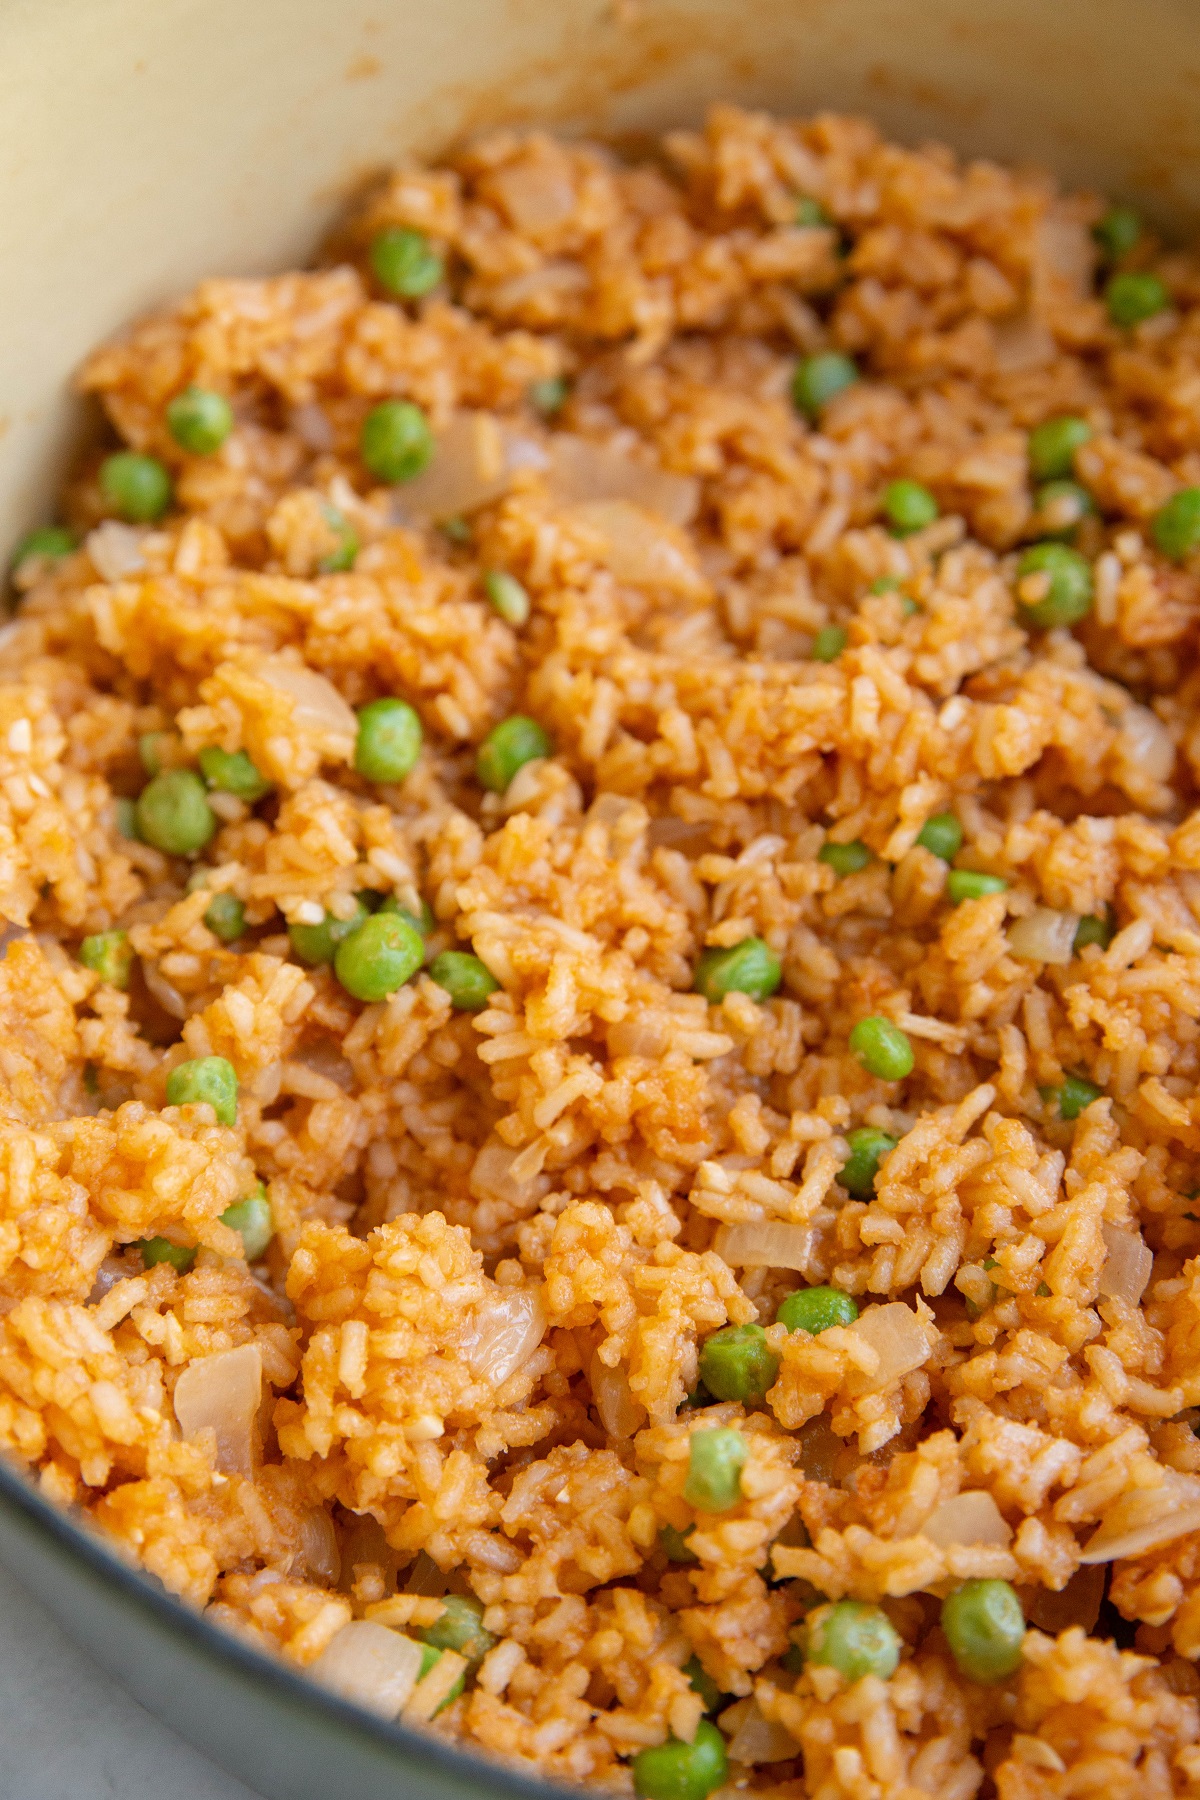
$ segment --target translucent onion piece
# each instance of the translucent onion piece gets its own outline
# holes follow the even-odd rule
[[[717,1254],[732,1266],[745,1268],[760,1267],[802,1270],[807,1266],[811,1250],[813,1233],[810,1227],[778,1221],[767,1221],[722,1226],[713,1244]]]
[[[331,755],[339,754],[348,759],[357,738],[358,723],[353,711],[332,682],[311,670],[281,658],[270,657],[265,659],[254,668],[255,675],[270,687],[291,699],[293,722],[298,729],[318,735]]]
[[[474,1374],[498,1386],[508,1379],[527,1359],[541,1342],[546,1330],[546,1315],[540,1289],[531,1285],[517,1288],[500,1289],[475,1321],[473,1342],[467,1353],[467,1360]]]
[[[1034,289],[1040,291],[1044,283],[1081,301],[1091,295],[1098,250],[1088,229],[1081,220],[1051,207],[1040,221],[1034,236]]]
[[[339,1696],[389,1720],[397,1717],[415,1689],[422,1660],[422,1646],[402,1634],[368,1621],[350,1622],[337,1633],[307,1672]]]
[[[256,1344],[247,1344],[194,1361],[181,1373],[174,1389],[174,1408],[183,1438],[192,1439],[208,1428],[216,1434],[216,1466],[222,1473],[248,1475],[252,1470],[255,1424],[262,1393],[262,1364],[259,1350]]]
[[[540,1175],[524,1180],[513,1177],[511,1170],[521,1152],[494,1139],[485,1143],[477,1154],[470,1173],[468,1185],[475,1199],[496,1201],[513,1216],[524,1216],[533,1212],[551,1185],[550,1176]]]
[[[104,581],[112,583],[144,569],[145,565],[142,549],[143,531],[118,521],[108,520],[99,525],[88,534],[85,547],[93,564]]]
[[[941,1547],[956,1545],[999,1545],[1005,1547],[1011,1542],[1012,1532],[990,1493],[982,1490],[972,1490],[958,1495],[940,1504],[920,1528],[920,1534]]]
[[[1152,1489],[1136,1488],[1121,1495],[1108,1506],[1104,1517],[1084,1549],[1081,1562],[1088,1565],[1136,1556],[1200,1528],[1200,1479],[1164,1467],[1162,1485]]]
[[[1175,761],[1175,744],[1170,732],[1152,711],[1138,703],[1127,708],[1121,718],[1120,739],[1117,747],[1122,761],[1130,770],[1154,781],[1163,782],[1171,776]]]
[[[592,1355],[589,1372],[593,1398],[605,1429],[612,1438],[629,1439],[646,1423],[647,1415],[643,1406],[633,1398],[630,1388],[627,1373],[623,1366],[610,1367],[600,1361],[598,1355]]]
[[[677,534],[676,529],[640,505],[622,498],[584,502],[571,508],[569,516],[604,540],[606,565],[618,580],[638,586],[662,589],[685,596],[700,596],[707,592],[706,583],[692,559],[688,545]]]
[[[1079,922],[1079,916],[1038,906],[1028,915],[1015,921],[1008,931],[1009,952],[1017,958],[1047,964],[1067,964],[1072,960],[1074,940]]]
[[[611,1057],[638,1057],[655,1061],[667,1048],[670,1034],[668,1025],[662,1017],[651,1013],[647,1015],[635,1014],[608,1027],[606,1037]]]
[[[745,1703],[746,1709],[728,1745],[728,1753],[731,1759],[744,1764],[772,1763],[795,1758],[800,1752],[796,1741],[782,1724],[765,1719],[754,1700]],[[729,1716],[727,1711],[722,1721]]]
[[[300,1547],[307,1572],[328,1587],[336,1586],[340,1574],[341,1560],[335,1529],[328,1513],[324,1508],[314,1508],[304,1515],[300,1528]]]
[[[404,518],[441,521],[471,512],[502,495],[507,489],[515,470],[521,467],[545,467],[548,457],[536,441],[505,428],[491,413],[464,411],[455,414],[437,438],[435,455],[422,473],[395,491],[394,505]]]
[[[1103,1222],[1101,1228],[1108,1253],[1099,1278],[1099,1292],[1135,1307],[1139,1304],[1151,1274],[1154,1255],[1140,1234]]]
[[[570,163],[563,151],[556,146],[533,159],[515,163],[491,173],[488,185],[517,229],[535,236],[560,225],[574,214],[578,203]]]
[[[880,1362],[874,1375],[859,1378],[863,1384],[861,1391],[872,1391],[891,1384],[924,1364],[930,1353],[928,1337],[916,1313],[901,1301],[868,1307],[848,1329],[862,1337],[877,1353]]]
[[[684,527],[696,515],[699,499],[699,484],[692,478],[669,473],[655,463],[635,459],[614,448],[568,433],[557,433],[551,441],[549,483],[556,498],[565,503],[581,504],[615,500],[626,500],[659,515],[671,524]]]
[[[1107,1579],[1103,1564],[1078,1569],[1062,1589],[1058,1592],[1039,1586],[1029,1588],[1026,1600],[1027,1623],[1055,1636],[1072,1625],[1080,1625],[1089,1634],[1097,1622]]]

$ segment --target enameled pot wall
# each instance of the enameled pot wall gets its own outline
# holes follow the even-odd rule
[[[5,228],[0,274],[0,551],[50,512],[56,482],[87,419],[70,397],[70,374],[88,348],[132,316],[210,274],[259,274],[305,258],[348,195],[381,165],[502,123],[533,121],[618,135],[698,120],[715,97],[787,110],[859,108],[903,140],[941,139],[969,153],[1046,163],[1071,183],[1091,183],[1142,205],[1170,231],[1200,224],[1200,7],[1195,0],[719,0],[153,0],[0,0],[0,205]],[[519,1796],[547,1790],[361,1716],[214,1631],[112,1557],[0,1467],[0,1556],[147,1706],[271,1800],[458,1800],[486,1789]]]

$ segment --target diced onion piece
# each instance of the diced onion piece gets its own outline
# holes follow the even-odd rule
[[[930,1353],[928,1337],[916,1313],[900,1301],[868,1307],[854,1323],[846,1328],[864,1339],[879,1356],[877,1371],[869,1377],[862,1377],[867,1392],[880,1389],[896,1381],[925,1363]]]
[[[335,1586],[340,1575],[341,1559],[336,1533],[330,1516],[323,1507],[312,1509],[303,1516],[300,1527],[300,1547],[307,1573],[331,1588]]]
[[[516,468],[546,466],[547,456],[536,440],[507,429],[491,413],[463,411],[455,414],[437,438],[435,453],[423,472],[397,490],[394,504],[404,518],[441,521],[472,512],[506,492]]]
[[[920,1534],[942,1548],[957,1545],[998,1545],[1006,1547],[1011,1542],[1012,1532],[991,1494],[983,1490],[974,1490],[961,1493],[937,1506],[920,1528]]]
[[[1084,1549],[1081,1563],[1092,1564],[1137,1556],[1200,1528],[1200,1479],[1164,1467],[1162,1484],[1154,1488],[1135,1488],[1119,1496],[1107,1506],[1104,1517]]]
[[[568,433],[556,433],[551,441],[549,484],[556,498],[569,505],[618,500],[629,501],[679,527],[688,524],[695,515],[699,504],[699,486],[694,478],[677,475],[663,469],[656,463],[635,459],[614,448]]]
[[[475,1322],[473,1343],[467,1354],[468,1363],[474,1374],[498,1386],[508,1379],[528,1358],[541,1342],[546,1330],[546,1315],[540,1289],[532,1285],[508,1289],[499,1289]]]
[[[1064,211],[1051,207],[1039,222],[1034,235],[1034,288],[1040,291],[1044,283],[1051,284],[1074,299],[1081,300],[1091,296],[1097,251],[1089,230],[1081,220]]]
[[[415,1690],[422,1659],[422,1646],[400,1633],[367,1621],[355,1621],[341,1628],[307,1672],[325,1686],[345,1699],[390,1720],[396,1718]]]
[[[811,1227],[779,1221],[764,1221],[721,1226],[713,1245],[717,1254],[731,1266],[747,1268],[760,1267],[802,1270],[808,1265],[813,1235]]]
[[[612,1438],[629,1440],[646,1422],[647,1415],[643,1406],[632,1396],[626,1371],[623,1366],[609,1367],[594,1353],[590,1363],[589,1373],[593,1397],[605,1429]]]
[[[510,1215],[522,1217],[532,1213],[551,1186],[550,1177],[541,1174],[525,1180],[516,1179],[510,1171],[522,1152],[491,1138],[479,1149],[472,1166],[468,1182],[471,1193],[477,1200],[497,1202]]]
[[[1132,1307],[1139,1304],[1151,1274],[1154,1255],[1139,1234],[1103,1221],[1101,1228],[1108,1253],[1099,1278],[1099,1290],[1101,1294],[1121,1300]]]
[[[1074,941],[1079,922],[1079,916],[1038,906],[1028,915],[1015,921],[1008,931],[1008,945],[1011,954],[1020,959],[1047,964],[1068,964],[1072,959]]]
[[[293,724],[302,731],[314,734],[323,739],[331,754],[339,753],[348,759],[357,738],[358,724],[356,715],[331,681],[311,670],[279,657],[269,657],[254,667],[254,674],[267,685],[290,698]]]
[[[246,1475],[251,1472],[255,1422],[262,1395],[262,1359],[257,1344],[247,1344],[194,1361],[181,1373],[174,1389],[174,1409],[184,1439],[191,1439],[207,1428],[215,1431],[217,1448],[216,1463],[221,1473]]]
[[[744,1703],[745,1709],[728,1745],[728,1754],[732,1760],[748,1765],[777,1762],[794,1758],[799,1754],[799,1745],[783,1725],[765,1718],[754,1700]],[[722,1723],[734,1709],[730,1708],[722,1717]]]
[[[603,540],[605,563],[618,580],[645,587],[658,588],[686,596],[700,596],[708,590],[687,545],[676,529],[642,506],[624,499],[586,501],[571,508],[569,516]]]
[[[106,520],[87,535],[86,548],[91,561],[104,581],[114,583],[126,576],[144,570],[145,564],[142,547],[143,531],[115,520]]]
[[[1166,726],[1149,708],[1135,703],[1126,708],[1121,718],[1117,751],[1118,759],[1132,774],[1158,782],[1166,781],[1173,771],[1176,753],[1174,740]]]

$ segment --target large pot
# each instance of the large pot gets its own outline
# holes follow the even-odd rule
[[[543,120],[565,128],[622,132],[695,120],[717,96],[787,110],[860,108],[902,139],[942,138],[963,151],[1052,165],[1061,175],[1137,201],[1168,226],[1191,227],[1200,213],[1200,10],[1192,0],[983,0],[472,0],[27,0],[0,0],[0,150],[6,230],[0,277],[0,546],[44,517],[82,419],[69,397],[69,374],[87,349],[131,316],[212,273],[251,274],[303,260],[345,197],[376,166],[500,122]],[[546,1788],[362,1715],[217,1631],[118,1560],[33,1492],[19,1475],[0,1467],[0,1557],[42,1597],[64,1626],[176,1731],[273,1800],[452,1799],[479,1792],[546,1793]]]

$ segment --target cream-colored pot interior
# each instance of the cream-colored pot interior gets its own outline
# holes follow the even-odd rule
[[[1050,164],[1068,181],[1100,184],[1185,230],[1200,220],[1200,3],[1188,0],[0,0],[0,177],[5,231],[0,269],[0,549],[45,515],[80,416],[70,400],[70,374],[86,349],[124,321],[211,273],[261,273],[307,257],[343,199],[379,165],[506,122],[548,121],[567,128],[622,132],[693,120],[718,96],[781,109],[862,108],[903,139],[940,138],[967,152]]]

